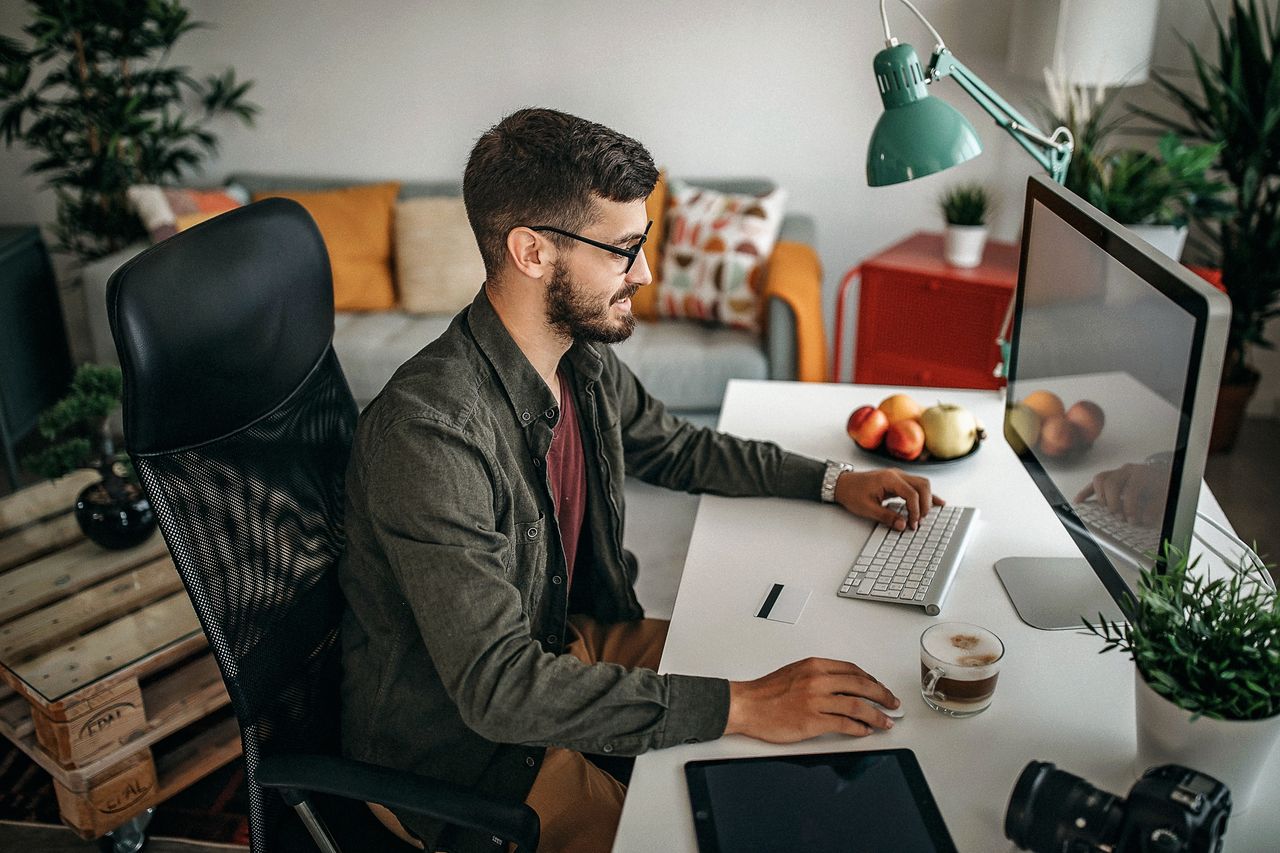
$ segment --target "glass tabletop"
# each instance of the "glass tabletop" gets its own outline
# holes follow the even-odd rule
[[[83,538],[64,494],[70,487],[57,480],[0,499],[0,666],[9,685],[37,704],[58,702],[89,688],[91,693],[112,680],[135,677],[146,664],[182,644],[204,644],[200,626],[161,536],[156,532],[140,546],[121,550],[107,550]]]

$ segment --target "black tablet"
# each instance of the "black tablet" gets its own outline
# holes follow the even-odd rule
[[[817,853],[952,853],[956,850],[914,754],[910,749],[885,750],[696,761],[685,764],[700,853],[768,853],[774,851]]]

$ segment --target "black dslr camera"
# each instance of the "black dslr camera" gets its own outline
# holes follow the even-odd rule
[[[1005,835],[1020,848],[1038,853],[1093,853],[1098,850],[1119,853],[1176,853],[1217,853],[1221,851],[1231,804],[1230,789],[1214,778],[1179,765],[1166,765],[1149,769],[1132,787],[1125,801],[1047,762],[1031,761],[1022,772],[1012,793],[1004,823]]]

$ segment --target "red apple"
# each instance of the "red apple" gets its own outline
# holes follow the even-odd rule
[[[1039,450],[1048,457],[1062,457],[1082,445],[1082,437],[1077,426],[1063,415],[1057,415],[1045,419],[1041,427],[1039,439]]]
[[[1092,445],[1098,438],[1105,423],[1105,415],[1100,406],[1092,401],[1084,400],[1075,403],[1065,412],[1065,417],[1077,427],[1085,446]]]
[[[870,450],[879,446],[889,427],[888,418],[885,413],[872,406],[861,406],[850,415],[847,425],[847,431],[849,435],[860,447]]]
[[[909,461],[919,458],[925,445],[925,432],[920,423],[914,420],[907,419],[898,421],[890,425],[885,436],[885,445],[889,454],[897,458]]]

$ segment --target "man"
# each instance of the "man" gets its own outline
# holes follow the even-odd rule
[[[348,475],[347,548],[339,575],[349,604],[344,626],[344,748],[354,758],[409,769],[533,807],[542,820],[542,851],[608,850],[625,789],[582,754],[624,755],[736,733],[789,743],[832,731],[861,736],[893,724],[870,700],[893,709],[899,700],[853,663],[810,658],[744,683],[656,672],[667,623],[644,619],[633,590],[636,560],[622,548],[624,475],[691,492],[834,500],[856,514],[904,527],[939,505],[926,480],[891,470],[856,472],[690,425],[667,414],[606,345],[626,339],[634,327],[629,298],[652,278],[640,248],[648,228],[644,202],[658,179],[652,160],[640,143],[599,125],[549,109],[516,111],[478,139],[465,170],[464,201],[487,271],[483,289],[443,335],[402,366],[360,419]],[[434,822],[380,811],[383,822],[436,850],[493,850],[495,840]],[[906,519],[882,505],[891,496],[906,500]]]

